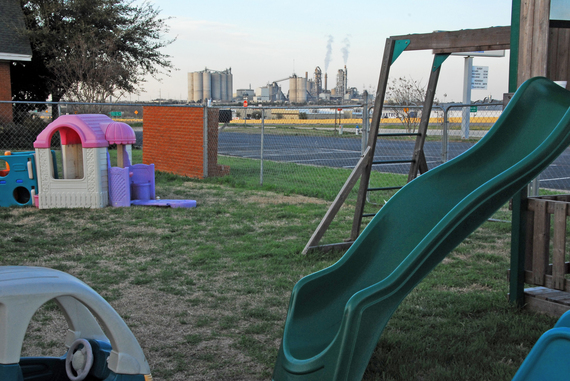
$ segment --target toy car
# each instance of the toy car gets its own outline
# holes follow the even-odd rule
[[[0,266],[0,381],[70,381],[93,380],[118,381],[152,381],[150,367],[138,342],[118,313],[98,294],[90,287],[73,276],[60,271],[38,267]],[[65,343],[69,349],[63,357],[28,357],[20,358],[21,350],[28,325],[35,312],[45,303],[53,299],[59,305],[68,325],[68,329]]]

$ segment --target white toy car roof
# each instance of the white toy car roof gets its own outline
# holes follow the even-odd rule
[[[113,346],[108,362],[109,369],[118,374],[150,374],[150,368],[142,350],[135,337],[119,315],[101,296],[85,283],[66,273],[48,268],[16,266],[0,266],[0,364],[14,364],[20,362],[21,348],[28,325],[35,312],[47,301],[54,299],[60,307],[69,327],[66,340],[68,346],[78,338],[83,338],[108,341]]]

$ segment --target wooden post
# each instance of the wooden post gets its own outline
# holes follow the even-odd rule
[[[509,296],[509,302],[523,308],[525,301],[524,291],[525,277],[525,261],[526,245],[527,223],[527,207],[528,203],[527,192],[526,186],[513,197],[511,236],[511,248]]]
[[[371,151],[365,165],[361,178],[358,195],[350,238],[351,241],[355,241],[359,234],[362,220],[362,216],[366,199],[366,195],[369,184],[370,174],[372,167],[380,122],[381,118],[383,105],[387,88],[390,69],[394,52],[395,40],[388,38],[386,41],[381,69],[376,96],[372,121],[369,134],[368,145],[371,149]]]
[[[329,208],[329,209],[302,252],[302,254],[307,254],[307,252],[318,244],[342,205],[358,179],[361,175],[365,165],[369,158],[371,150],[371,147],[367,147],[361,158],[355,167],[339,193]]]
[[[444,61],[450,54],[438,54],[434,56],[434,63],[431,71],[425,98],[422,110],[422,116],[418,130],[419,136],[416,140],[412,160],[408,177],[408,182],[414,179],[417,175],[418,171],[422,174],[428,170],[427,164],[423,150],[429,124],[430,116],[432,108],[439,76],[441,69],[442,57]]]
[[[533,276],[533,283],[537,285],[544,285],[546,270],[549,264],[549,255],[550,221],[550,216],[547,212],[547,202],[543,200],[537,200],[536,209],[534,215],[533,259],[533,266],[532,270]]]
[[[565,271],[565,256],[567,216],[567,208],[568,204],[563,202],[554,202],[554,224],[553,247],[552,278],[553,276],[554,289],[560,290],[564,290],[565,280],[564,281]]]
[[[537,76],[547,76],[547,70],[548,48],[549,25],[550,0],[527,0],[521,1],[519,42],[518,67],[517,81],[519,86],[529,78]]]
[[[509,92],[514,93],[522,83],[533,76],[540,75],[546,75],[547,71],[548,35],[550,0],[512,0],[512,10],[510,43],[511,55],[509,74]],[[509,301],[522,308],[525,303],[524,289],[525,277],[525,267],[535,268],[535,258],[526,250],[527,236],[527,220],[530,216],[527,210],[528,200],[526,186],[513,198],[512,215],[511,242],[511,272]],[[524,260],[527,255],[532,257],[532,264],[528,263],[530,258],[526,259],[527,265]],[[535,246],[537,237],[533,236],[533,246]]]

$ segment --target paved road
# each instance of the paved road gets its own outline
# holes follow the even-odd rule
[[[323,137],[288,135],[273,135],[266,133],[264,137],[264,159],[310,165],[336,167],[353,168],[359,160],[361,143],[359,139],[343,137]],[[223,155],[260,159],[261,136],[257,134],[250,134],[223,131],[219,133],[218,154]],[[540,175],[540,186],[544,188],[566,190],[570,190],[570,149],[567,149],[560,157]],[[410,159],[413,151],[414,141],[387,140],[379,139],[375,154],[375,160],[405,160]],[[442,163],[441,156],[441,143],[427,141],[424,148],[427,162],[430,169]],[[455,142],[449,144],[448,158],[452,159],[472,147],[472,143]],[[375,170],[383,172],[396,173],[407,173],[410,166],[406,164],[376,165]],[[135,131],[137,138],[137,145],[142,146],[142,131]]]
[[[361,143],[359,139],[350,138],[283,135],[272,135],[266,133],[264,137],[264,159],[310,165],[351,168],[355,166],[360,157],[360,151]],[[219,135],[218,148],[218,154],[256,159],[260,159],[261,136],[257,134],[248,134],[222,131]],[[570,152],[568,148],[540,177],[540,186],[546,188],[570,190]],[[375,153],[374,161],[385,160],[410,160],[413,151],[414,141],[404,141],[379,139]],[[442,163],[441,154],[441,142],[428,142],[423,146],[427,161],[430,169]],[[474,143],[453,142],[449,144],[448,158],[452,159],[469,149]],[[409,169],[409,164],[389,164],[375,166],[375,170],[392,173],[407,173]]]

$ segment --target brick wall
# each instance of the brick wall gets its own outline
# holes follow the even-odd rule
[[[0,100],[12,100],[11,93],[10,65],[10,62],[6,61],[0,61]],[[13,118],[12,113],[12,104],[0,104],[0,122],[11,122]]]
[[[208,117],[207,139],[208,143],[207,154],[207,175],[204,170],[204,123],[203,114],[205,109],[201,107],[179,107],[157,106],[145,106],[143,110],[144,117],[143,136],[143,164],[155,164],[155,170],[201,179],[207,176],[222,176],[229,173],[229,167],[217,165],[218,125],[218,109],[207,109]]]

